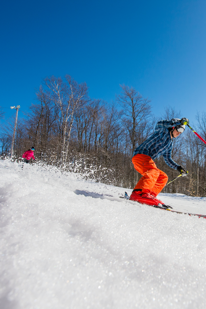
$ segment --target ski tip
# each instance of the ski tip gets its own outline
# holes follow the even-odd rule
[[[162,204],[161,206],[164,208],[170,210],[168,209],[172,209],[174,208],[168,205]]]
[[[129,199],[130,198],[128,194],[127,193],[126,191],[125,194],[118,197],[125,199]]]
[[[129,199],[129,196],[127,192],[125,192],[125,195],[124,195],[126,199]]]
[[[166,210],[170,210],[173,209],[171,206],[159,203],[156,207],[161,208]]]

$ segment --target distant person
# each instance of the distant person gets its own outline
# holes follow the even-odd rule
[[[189,124],[189,120],[186,118],[179,119],[175,118],[171,120],[165,120],[159,121],[156,125],[154,133],[135,149],[134,154],[132,161],[137,172],[139,172],[142,176],[136,185],[129,199],[143,204],[154,205],[164,204],[159,200],[155,198],[162,190],[165,186],[168,180],[168,176],[163,171],[159,170],[153,160],[159,156],[162,155],[167,165],[185,175],[188,172],[182,166],[173,161],[171,157],[173,144],[173,140],[183,133],[185,129],[185,125]]]
[[[35,160],[34,153],[35,149],[36,148],[32,147],[30,149],[23,153],[22,158],[23,158],[25,163],[29,163],[30,158],[31,159]]]

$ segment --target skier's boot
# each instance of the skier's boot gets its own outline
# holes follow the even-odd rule
[[[138,191],[134,190],[131,195],[129,199],[135,201],[139,202],[137,203],[146,204],[152,206],[157,206],[161,208],[168,209],[172,209],[172,207],[164,204],[161,200],[156,199],[156,195],[153,193],[146,193],[139,190]]]
[[[161,200],[160,200],[156,198],[157,195],[155,193],[151,192],[150,194],[155,200],[159,202],[159,204],[165,205],[164,204]]]
[[[149,193],[146,193],[139,190],[139,191],[134,190],[131,195],[130,198],[130,200],[136,201],[140,203],[149,205],[154,206],[158,206],[159,204],[163,204],[160,200],[156,199],[155,196]]]
[[[135,201],[137,201],[138,202],[141,197],[139,196],[143,193],[142,192],[141,190],[136,191],[138,190],[134,190],[131,195],[129,199]]]

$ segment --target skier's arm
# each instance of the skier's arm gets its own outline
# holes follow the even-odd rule
[[[171,149],[170,149],[165,153],[164,152],[163,157],[164,159],[166,164],[172,168],[176,170],[178,170],[179,165],[174,161],[172,160],[171,155]]]

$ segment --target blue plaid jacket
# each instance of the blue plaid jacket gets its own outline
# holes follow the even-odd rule
[[[171,139],[170,132],[168,129],[174,126],[181,124],[179,119],[173,119],[169,121],[167,120],[160,121],[156,124],[155,131],[153,134],[134,150],[134,155],[140,154],[144,154],[150,156],[153,160],[159,156],[162,155],[167,165],[176,170],[179,165],[175,162],[172,160],[171,155],[172,151],[173,139]]]

